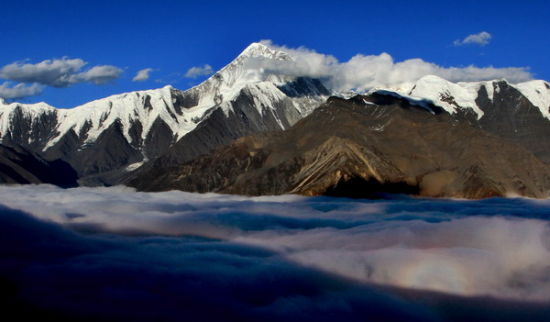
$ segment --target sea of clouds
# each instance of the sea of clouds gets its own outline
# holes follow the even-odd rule
[[[182,315],[209,320],[299,319],[320,321],[333,319],[360,320],[380,317],[397,320],[438,320],[462,312],[484,317],[516,319],[527,310],[535,320],[550,313],[550,201],[525,199],[491,199],[476,201],[398,198],[390,200],[357,200],[321,197],[311,198],[296,196],[250,197],[179,192],[143,193],[124,187],[62,189],[47,185],[33,186],[0,186],[0,242],[0,281],[16,286],[21,301],[42,308],[95,318],[113,317],[139,319],[177,320]],[[429,301],[418,300],[431,293],[441,296]]]

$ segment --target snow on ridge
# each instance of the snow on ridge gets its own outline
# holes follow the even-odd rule
[[[470,109],[476,113],[478,120],[485,115],[476,102],[480,90],[483,86],[487,93],[488,99],[492,101],[495,94],[500,91],[499,82],[505,82],[510,86],[516,89],[532,103],[536,107],[539,109],[544,117],[550,120],[550,84],[542,80],[534,80],[516,84],[512,84],[503,79],[475,82],[462,82],[454,83],[434,75],[427,75],[412,83],[404,83],[398,86],[391,88],[379,88],[370,90],[369,93],[381,90],[394,92],[404,97],[419,100],[426,99],[430,100],[436,105],[441,107],[450,114],[456,113],[459,108],[464,109]]]
[[[133,122],[140,121],[143,128],[141,139],[145,139],[156,119],[160,117],[170,128],[175,135],[177,140],[194,129],[211,108],[218,106],[226,110],[231,106],[229,102],[236,98],[243,88],[248,84],[261,82],[262,78],[258,71],[246,69],[245,63],[249,59],[261,57],[267,59],[287,59],[288,54],[270,48],[260,43],[252,43],[235,59],[202,83],[185,91],[179,91],[183,95],[197,95],[198,99],[197,104],[183,110],[183,115],[179,115],[175,110],[171,93],[174,88],[169,85],[159,89],[133,92],[119,94],[87,103],[69,110],[59,110],[61,123],[58,129],[59,134],[47,144],[44,151],[57,143],[66,133],[72,129],[78,134],[84,127],[90,127],[87,133],[86,142],[94,142],[103,131],[117,119],[121,121],[125,137],[128,142],[133,142],[129,132]],[[145,103],[144,99],[145,95],[150,97],[151,111],[144,107]]]
[[[257,68],[251,63],[258,59],[277,60],[285,60],[292,59],[288,53],[278,50],[272,49],[260,42],[256,42],[251,44],[246,48],[232,61],[223,67],[213,75],[201,83],[183,92],[197,95],[199,99],[195,107],[211,107],[224,105],[223,108],[228,108],[229,104],[222,104],[229,102],[235,98],[247,84],[269,81],[276,83],[283,83],[291,79],[288,77],[273,77],[271,74],[267,79],[262,70]]]
[[[184,92],[195,93],[198,95],[199,99],[196,106],[219,106],[227,116],[232,107],[231,102],[236,99],[243,90],[249,90],[255,86],[263,87],[259,93],[268,97],[281,99],[281,95],[285,95],[274,85],[281,85],[294,80],[294,77],[269,74],[265,74],[261,66],[261,60],[269,60],[286,61],[294,59],[289,54],[281,50],[273,49],[259,41],[251,44],[246,48],[232,61],[226,65],[205,81]],[[267,83],[272,83],[268,90],[264,85]]]
[[[33,124],[40,121],[41,116],[48,114],[56,114],[58,110],[55,108],[44,102],[35,103],[31,104],[24,104],[15,102],[9,103],[4,100],[0,100],[0,143],[3,138],[3,136],[11,130],[14,125],[11,121],[17,111],[21,112],[25,118],[29,120]]]
[[[514,87],[519,90],[531,103],[539,109],[544,117],[550,120],[550,85],[546,81],[540,80],[534,80],[525,82],[514,85],[516,86]]]
[[[478,119],[482,117],[484,113],[478,106],[475,101],[478,95],[479,88],[485,84],[481,83],[453,83],[434,75],[429,75],[423,77],[418,80],[408,94],[411,97],[419,99],[429,99],[436,105],[441,107],[449,113],[452,114],[456,113],[458,108],[468,108],[473,110],[476,114]]]
[[[35,113],[43,111],[51,111],[56,110],[56,108],[44,102],[41,102],[29,104],[14,102],[9,103],[4,100],[0,98],[0,112],[6,111],[10,111],[18,107],[19,107],[24,111],[34,112]]]
[[[166,123],[175,135],[179,138],[195,128],[197,124],[192,120],[203,115],[205,111],[195,109],[183,110],[181,115],[174,109],[171,85],[159,89],[131,92],[115,95],[86,103],[72,109],[58,110],[59,118],[58,135],[45,146],[44,151],[54,145],[71,129],[80,134],[83,129],[87,128],[85,143],[95,142],[100,134],[118,120],[121,122],[124,136],[129,143],[134,142],[129,133],[132,125],[137,122],[141,123],[142,128],[141,139],[145,139],[154,123],[159,118]]]
[[[55,136],[43,147],[44,151],[52,147],[65,135],[72,130],[87,143],[93,142],[117,120],[121,122],[124,137],[131,144],[133,139],[129,132],[133,123],[140,122],[142,127],[141,140],[146,138],[155,121],[159,118],[167,124],[174,134],[176,140],[193,130],[214,108],[221,108],[227,113],[232,106],[231,102],[245,89],[254,84],[258,85],[256,90],[257,94],[266,96],[257,98],[259,104],[265,105],[281,99],[285,96],[276,86],[292,80],[289,76],[264,75],[262,70],[255,69],[256,64],[250,64],[262,59],[275,60],[287,60],[292,59],[288,53],[271,48],[261,43],[252,43],[235,59],[202,83],[185,91],[179,91],[169,85],[162,88],[118,94],[92,101],[70,109],[57,109],[44,103],[30,104],[13,103],[7,105],[12,109],[19,105],[32,120],[37,119],[38,114],[48,111],[56,115],[58,122]],[[6,113],[6,103],[2,102],[0,112],[0,137],[7,132],[11,119]],[[195,106],[186,106],[186,108],[176,110],[174,106],[177,96],[185,96],[197,99]],[[313,107],[307,106],[303,111],[298,108],[300,115],[308,112]],[[265,82],[271,82],[273,86],[261,85]]]
[[[266,45],[260,42],[254,42],[249,45],[237,58],[242,57],[258,57],[276,60],[287,60],[292,59],[290,55],[284,51],[273,49]]]

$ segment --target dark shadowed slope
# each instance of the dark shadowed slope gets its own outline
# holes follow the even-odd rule
[[[20,147],[8,147],[0,144],[0,183],[15,183],[19,184],[38,183],[49,183],[65,187],[72,187],[77,185],[77,175],[73,168],[68,164],[60,160],[52,161],[46,161]]]

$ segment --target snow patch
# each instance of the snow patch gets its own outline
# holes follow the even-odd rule
[[[139,162],[133,163],[127,166],[125,169],[126,172],[131,172],[137,169],[142,166],[142,165],[148,161],[148,160],[145,159]]]
[[[535,80],[526,82],[515,85],[516,88],[535,106],[539,109],[544,117],[550,120],[550,91],[548,83],[544,81],[540,80]]]
[[[452,114],[457,113],[458,109],[471,109],[476,113],[478,120],[482,117],[484,113],[478,106],[475,101],[478,95],[479,88],[483,83],[460,83],[456,84],[436,76],[432,75],[428,75],[419,79],[409,93],[411,97],[419,99],[427,99],[433,101],[434,104],[441,107],[449,113]]]

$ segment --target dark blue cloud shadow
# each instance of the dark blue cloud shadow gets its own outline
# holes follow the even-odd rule
[[[329,321],[334,320],[359,321],[380,318],[398,320],[431,320],[436,319],[425,308],[402,301],[378,291],[325,274],[288,263],[269,251],[227,242],[200,240],[193,238],[98,236],[83,236],[64,229],[57,225],[37,220],[21,212],[1,207],[0,212],[0,284],[11,286],[3,291],[3,297],[9,299],[20,316],[48,313],[53,316],[72,319],[161,320],[246,321],[273,320]]]

